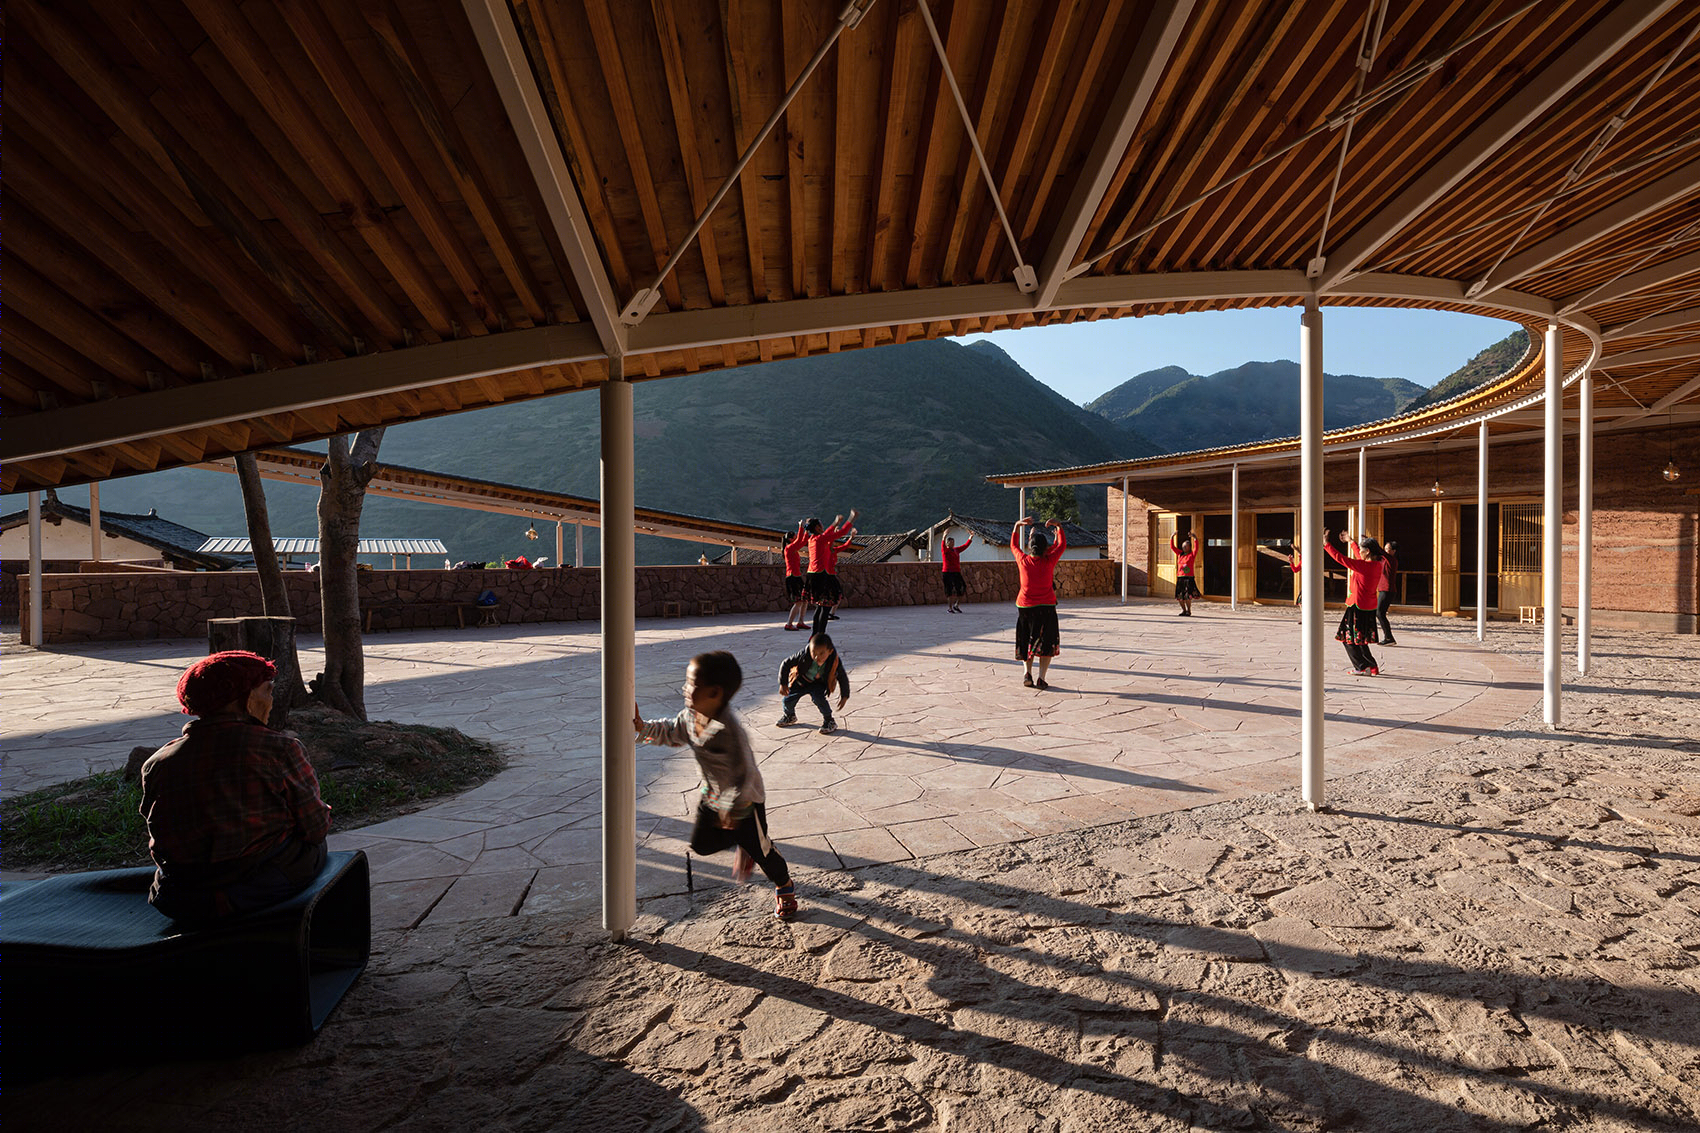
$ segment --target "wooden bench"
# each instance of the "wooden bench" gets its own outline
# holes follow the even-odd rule
[[[393,613],[395,629],[401,627],[403,612],[411,610],[444,609],[454,609],[458,627],[464,629],[467,624],[465,615],[468,610],[476,611],[480,617],[476,624],[480,626],[498,625],[497,606],[479,606],[475,601],[422,601],[374,603],[365,606],[364,630],[368,633],[373,632],[375,620],[388,620]],[[383,618],[379,619],[374,616],[382,614]]]
[[[62,875],[8,889],[0,899],[0,950],[5,966],[5,1021],[9,1033],[8,1070],[19,1053],[31,1059],[25,1074],[37,1074],[110,1056],[133,1062],[171,1053],[207,1053],[304,1043],[312,1038],[367,965],[370,949],[370,878],[364,852],[331,852],[321,873],[305,891],[276,906],[205,927],[185,928],[152,907],[146,897],[155,871],[143,868]]]
[[[1540,623],[1542,619],[1542,606],[1519,606],[1519,623]]]

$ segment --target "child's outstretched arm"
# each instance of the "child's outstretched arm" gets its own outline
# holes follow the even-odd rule
[[[641,716],[641,710],[634,701],[634,729],[640,742],[666,746],[683,746],[686,742],[685,728],[678,717],[667,719],[647,721]]]

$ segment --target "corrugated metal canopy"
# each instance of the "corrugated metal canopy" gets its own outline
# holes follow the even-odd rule
[[[9,491],[75,483],[597,385],[611,372],[645,379],[949,334],[1189,310],[1292,304],[1314,289],[1324,303],[1446,308],[1567,326],[1566,368],[1592,361],[1605,373],[1601,415],[1690,412],[1700,397],[1700,14],[1680,0],[1056,0],[688,0],[626,5],[603,0],[157,0],[151,3],[15,0],[7,9],[6,291],[0,486]],[[1515,401],[1532,390],[1539,359],[1462,409]],[[955,79],[985,170],[950,92]]]
[[[447,547],[438,539],[422,539],[362,538],[358,540],[357,554],[394,555],[447,555]],[[248,555],[253,554],[251,540],[247,537],[211,537],[199,548],[200,552],[233,555]],[[275,553],[284,555],[307,554],[319,554],[319,538],[295,537],[283,537],[273,539]]]

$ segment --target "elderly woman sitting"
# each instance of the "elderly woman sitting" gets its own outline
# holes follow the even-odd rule
[[[306,889],[324,866],[331,810],[320,798],[316,776],[299,742],[265,725],[272,707],[273,663],[248,651],[228,651],[211,655],[190,668],[178,682],[177,695],[186,713],[200,717],[185,726],[181,737],[158,750],[143,766],[141,812],[148,824],[150,853],[158,868],[148,898],[160,911],[183,922],[205,921],[264,908]]]

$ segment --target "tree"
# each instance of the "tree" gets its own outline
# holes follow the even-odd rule
[[[364,675],[357,561],[359,523],[367,486],[377,471],[376,457],[385,428],[380,427],[356,433],[351,445],[347,436],[330,437],[326,461],[320,470],[321,492],[317,506],[321,556],[320,577],[325,670],[312,683],[314,695],[328,706],[365,720]]]
[[[1029,505],[1039,519],[1051,522],[1078,524],[1081,520],[1081,513],[1074,487],[1068,485],[1036,488],[1028,494]]]
[[[269,511],[256,459],[252,453],[242,453],[235,457],[252,551],[261,585],[262,613],[269,618],[292,618],[287,591],[275,551],[269,521]],[[271,725],[280,728],[286,725],[289,711],[306,700],[306,691],[302,683],[293,631],[272,658],[278,670],[274,685]]]

